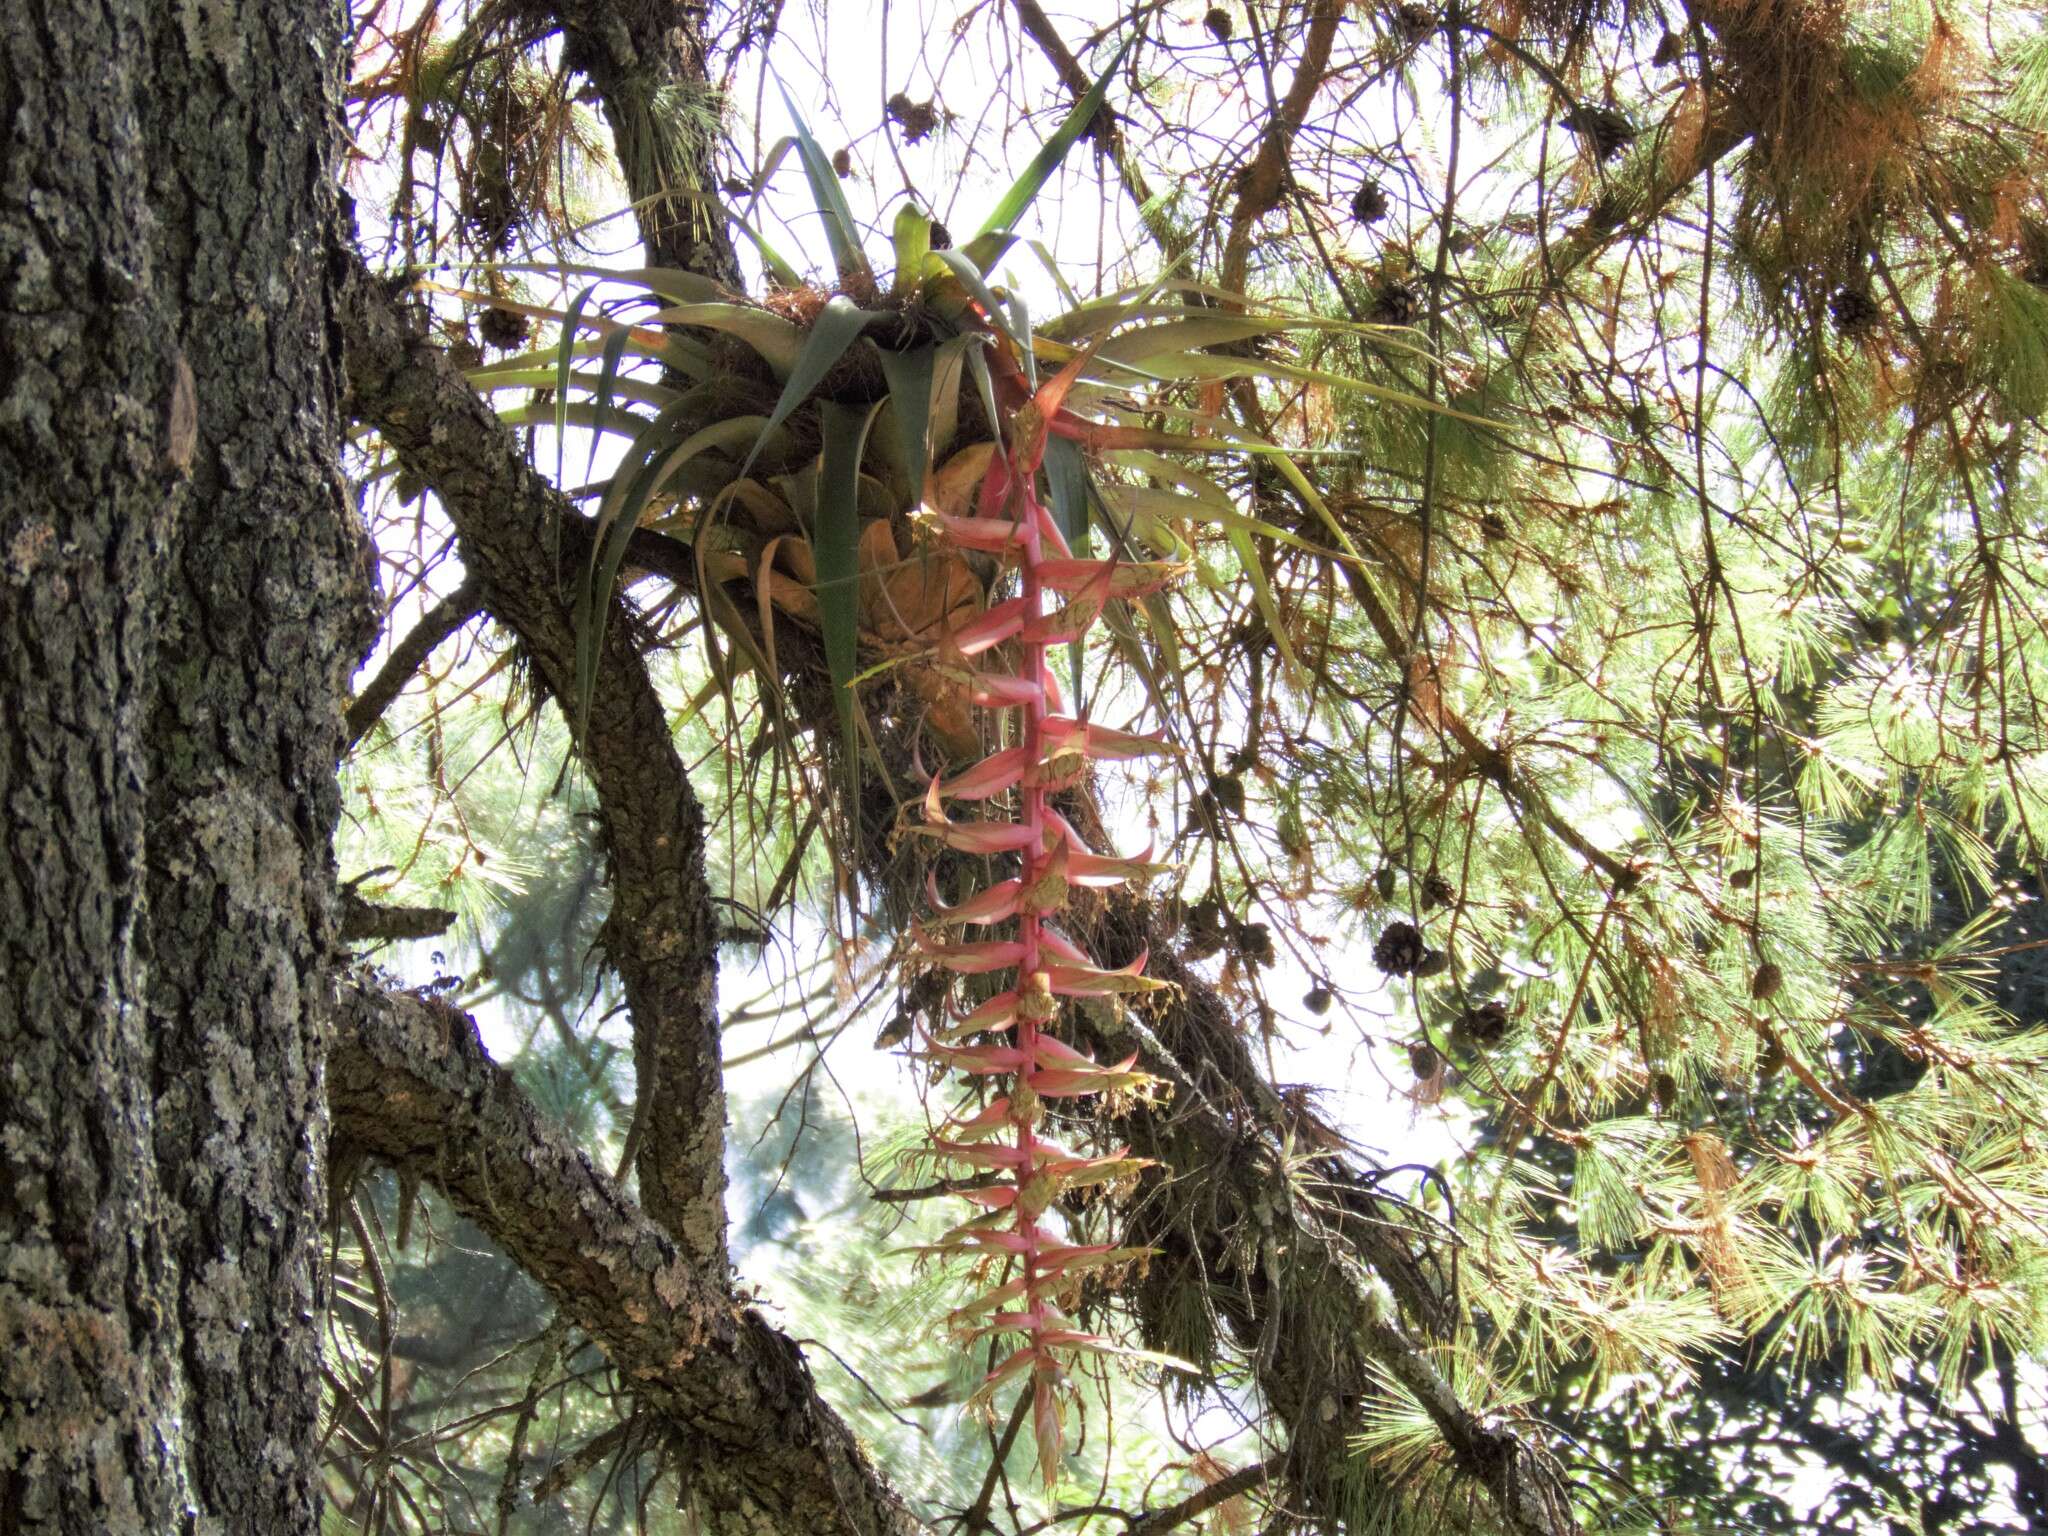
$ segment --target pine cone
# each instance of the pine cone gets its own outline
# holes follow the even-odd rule
[[[1195,961],[1211,957],[1221,949],[1224,941],[1221,904],[1212,896],[1204,898],[1188,910],[1181,953],[1184,960]]]
[[[1204,26],[1219,43],[1228,42],[1233,35],[1234,23],[1231,14],[1221,6],[1210,8],[1204,18]]]
[[[1400,6],[1395,14],[1394,21],[1396,33],[1404,42],[1412,44],[1421,41],[1436,30],[1437,20],[1435,13],[1427,6],[1419,3],[1408,3]]]
[[[1766,961],[1759,965],[1752,978],[1751,987],[1752,998],[1758,1001],[1767,1001],[1776,995],[1782,986],[1784,977],[1781,968],[1774,962]]]
[[[1875,326],[1881,315],[1880,307],[1866,290],[1845,286],[1836,290],[1829,300],[1829,314],[1838,332],[1847,337],[1857,337],[1868,334]]]
[[[1272,967],[1277,961],[1277,951],[1269,926],[1264,923],[1236,923],[1231,934],[1231,944],[1239,955],[1262,969]]]
[[[1442,1058],[1435,1048],[1425,1040],[1409,1044],[1408,1053],[1411,1070],[1418,1081],[1426,1081],[1436,1076],[1441,1067]]]
[[[852,174],[852,162],[849,148],[843,147],[833,153],[831,162],[835,175],[840,179],[849,179]]]
[[[1317,984],[1306,993],[1303,999],[1303,1005],[1311,1014],[1320,1017],[1328,1014],[1333,1004],[1334,998],[1332,993],[1325,985]]]
[[[1408,325],[1414,322],[1418,308],[1417,294],[1411,285],[1399,282],[1390,282],[1380,289],[1375,297],[1369,318],[1376,323],[1395,325]]]
[[[1651,59],[1652,66],[1656,68],[1666,68],[1676,63],[1682,54],[1683,48],[1682,40],[1674,33],[1667,30],[1661,36]]]
[[[1427,958],[1429,953],[1417,928],[1406,921],[1395,921],[1385,928],[1374,945],[1373,958],[1375,965],[1389,976],[1404,976],[1413,973]]]
[[[1359,189],[1352,202],[1351,208],[1355,219],[1362,224],[1372,224],[1384,217],[1389,209],[1388,198],[1376,182],[1367,181]]]
[[[1228,774],[1211,780],[1209,792],[1214,807],[1219,811],[1234,817],[1243,817],[1246,803],[1245,789],[1242,779],[1234,774]]]
[[[1424,910],[1432,910],[1448,905],[1454,898],[1455,892],[1449,881],[1437,870],[1432,869],[1423,878],[1420,893],[1420,901]]]
[[[1461,1033],[1473,1046],[1484,1049],[1494,1047],[1504,1038],[1510,1022],[1508,1010],[1503,1000],[1493,999],[1466,1011],[1461,1021]]]

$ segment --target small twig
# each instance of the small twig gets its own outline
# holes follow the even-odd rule
[[[381,668],[346,710],[347,745],[350,749],[359,743],[438,646],[483,609],[482,585],[472,573],[451,593],[430,609],[407,635],[394,645]]]
[[[1233,1498],[1257,1488],[1269,1480],[1274,1469],[1272,1461],[1260,1461],[1235,1471],[1171,1506],[1142,1515],[1128,1525],[1128,1536],[1155,1536],[1200,1516]]]
[[[1024,1421],[1033,1394],[1028,1387],[1018,1395],[1016,1405],[1000,1439],[993,1448],[990,1464],[974,1503],[960,1517],[963,1529],[971,1534],[993,1529],[988,1520],[988,1513],[1002,1469]]]

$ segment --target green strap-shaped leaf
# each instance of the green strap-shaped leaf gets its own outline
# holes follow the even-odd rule
[[[540,368],[504,370],[470,376],[470,383],[481,393],[490,394],[510,389],[553,390],[558,382],[553,365]],[[613,382],[612,394],[616,401],[634,401],[658,409],[681,397],[678,391],[647,378],[623,374]],[[579,405],[593,404],[599,376],[587,370],[579,370],[571,376],[576,390],[590,396],[591,400],[571,399],[571,417]],[[501,412],[508,417],[511,410],[521,410],[532,424],[545,425],[552,418],[553,404],[549,402],[535,409],[530,402]],[[645,422],[645,416],[632,416],[632,431],[636,432]],[[613,410],[606,415],[620,414]]]
[[[663,308],[646,317],[646,324],[672,324],[716,330],[739,338],[761,355],[778,378],[787,379],[797,364],[805,341],[805,333],[791,322],[767,310],[748,305],[725,303],[691,303]]]
[[[1046,441],[1043,464],[1047,480],[1051,510],[1062,535],[1077,556],[1085,553],[1089,526],[1089,498],[1091,491],[1085,459],[1077,442],[1055,434],[1049,434]]]
[[[644,288],[673,302],[686,303],[711,302],[730,299],[731,292],[711,277],[680,269],[656,268],[612,268],[589,264],[561,263],[497,263],[488,265],[487,270],[535,273],[558,279],[565,276],[582,276],[600,281]]]
[[[1257,547],[1249,531],[1241,526],[1231,526],[1225,531],[1243,570],[1252,584],[1255,603],[1278,649],[1291,678],[1297,680],[1304,674],[1288,638],[1272,588]]]
[[[596,294],[598,285],[594,283],[585,287],[572,301],[562,320],[557,347],[555,399],[556,463],[555,483],[562,484],[566,446],[567,412],[574,359],[574,345],[583,309]],[[607,360],[611,357],[608,338],[606,350]]]
[[[630,333],[622,328],[608,336],[603,350],[595,399],[596,417],[600,420],[604,419],[611,405],[622,354]],[[597,434],[591,434],[585,476],[586,481],[594,476],[598,444]],[[567,385],[566,371],[558,369],[557,389],[566,395]]]
[[[836,267],[842,282],[872,281],[872,274],[858,239],[858,228],[828,157],[814,139],[786,86],[778,78],[777,84],[795,127],[799,154],[818,212],[823,220]]]
[[[1056,435],[1047,435],[1043,461],[1050,507],[1055,523],[1076,557],[1087,553],[1090,499],[1093,493],[1084,457],[1075,441]],[[1072,688],[1069,706],[1079,710],[1083,700],[1084,639],[1077,636],[1068,646]]]
[[[701,453],[717,450],[736,451],[741,443],[754,437],[756,450],[765,431],[758,416],[741,416],[713,423],[677,440],[683,424],[674,406],[652,420],[631,447],[602,504],[592,534],[591,566],[576,602],[577,664],[576,736],[580,740],[588,723],[603,635],[617,576],[643,509],[679,469]]]
[[[896,425],[911,497],[921,497],[930,447],[930,430],[937,347],[927,345],[900,352],[881,350],[879,354]]]
[[[990,322],[1000,329],[1022,349],[1025,340],[1014,330],[1007,308],[988,286],[981,271],[973,261],[959,251],[950,249],[931,253],[960,284],[970,298],[983,310]]]
[[[813,393],[850,346],[877,317],[858,308],[842,295],[831,299],[812,324],[788,374],[785,385],[757,440],[735,479],[745,479],[769,434],[782,424]]]
[[[895,263],[895,270],[892,280],[892,295],[901,298],[922,278],[930,248],[931,219],[913,203],[906,202],[895,214],[892,235]]]
[[[929,448],[932,461],[937,463],[952,447],[957,436],[965,355],[971,351],[979,355],[987,343],[983,335],[970,330],[939,344],[935,362],[929,432]]]
[[[657,362],[674,373],[701,381],[712,372],[708,349],[682,336],[624,326],[608,326],[602,336],[583,336],[570,349],[578,360],[600,356],[610,333],[625,335],[624,352],[635,357]],[[471,382],[488,389],[500,375],[538,372],[540,376],[522,381],[541,388],[552,388],[559,351],[552,345],[510,356],[464,371]],[[586,317],[583,323],[586,329],[593,323]]]
[[[724,209],[725,217],[751,241],[761,258],[765,269],[777,284],[785,288],[800,288],[803,284],[802,274],[748,221],[728,208]]]
[[[964,355],[966,363],[974,379],[987,420],[993,424],[1000,424],[1002,419],[997,410],[993,382],[986,358],[980,348],[966,350]]]
[[[1281,333],[1293,328],[1287,320],[1247,316],[1205,315],[1141,327],[1110,339],[1099,348],[1097,355],[1104,360],[1136,364],[1151,358],[1192,352],[1204,347],[1231,343]]]
[[[855,678],[858,671],[859,549],[859,467],[875,406],[853,406],[827,400],[821,406],[823,447],[812,539],[817,579],[817,597],[825,654],[839,718],[851,805],[858,802],[861,766],[860,736]]]
[[[572,401],[565,410],[569,425],[631,437],[646,426],[648,417],[617,406],[599,407],[591,401]],[[499,410],[499,419],[512,427],[558,425],[562,417],[552,405],[528,402]]]
[[[1010,230],[1023,215],[1072,146],[1089,125],[1102,105],[1111,79],[1137,40],[1136,32],[1123,45],[1106,68],[1038,152],[1014,185],[1002,195],[975,239]],[[992,255],[979,269],[986,274],[996,257]]]
[[[1007,306],[1010,319],[1009,332],[1018,339],[1022,355],[1022,363],[1028,385],[1035,392],[1038,386],[1037,360],[1032,342],[1032,327],[1028,305],[1023,294],[1012,288],[1007,295]]]

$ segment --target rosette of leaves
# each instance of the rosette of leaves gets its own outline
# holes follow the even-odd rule
[[[625,440],[613,474],[586,488],[588,558],[578,580],[586,710],[600,632],[638,536],[661,535],[670,556],[692,562],[711,674],[724,690],[749,673],[772,708],[782,706],[786,636],[822,654],[841,719],[836,792],[856,797],[873,769],[893,788],[909,763],[887,755],[865,724],[862,698],[886,679],[918,696],[927,744],[946,763],[981,750],[971,691],[939,654],[939,639],[996,607],[1015,567],[945,536],[939,517],[962,517],[1001,452],[997,420],[1028,405],[1041,370],[1062,375],[1062,405],[1029,466],[1045,510],[1078,558],[1099,538],[1125,568],[1095,600],[1144,617],[1170,664],[1170,622],[1157,589],[1127,574],[1149,562],[1188,563],[1196,540],[1219,545],[1224,558],[1195,566],[1199,578],[1236,597],[1243,582],[1293,668],[1272,580],[1276,554],[1313,543],[1241,506],[1199,463],[1204,457],[1262,455],[1319,510],[1334,555],[1356,555],[1308,481],[1275,443],[1204,412],[1200,403],[1233,379],[1263,378],[1328,389],[1351,383],[1247,344],[1355,324],[1255,305],[1195,283],[1166,280],[1080,304],[1040,325],[990,274],[1006,253],[1030,250],[1010,231],[1100,103],[1106,72],[964,246],[941,249],[930,217],[907,203],[893,220],[894,273],[880,278],[855,238],[855,221],[828,155],[802,128],[792,141],[832,247],[837,280],[809,285],[761,235],[748,229],[778,287],[759,303],[686,271],[511,264],[493,271],[586,284],[567,304],[548,305],[477,293],[463,295],[552,327],[554,342],[471,371],[482,388],[526,395],[500,412],[515,424],[591,431],[586,471],[595,471],[598,436]],[[1121,618],[1114,641],[1156,701],[1159,682]]]

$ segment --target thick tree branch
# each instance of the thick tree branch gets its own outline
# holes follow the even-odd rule
[[[622,980],[634,1030],[640,1191],[649,1213],[670,1230],[710,1280],[722,1284],[727,1268],[724,1198],[724,1092],[714,997],[718,931],[704,869],[704,821],[620,600],[613,599],[580,749],[596,790],[612,878],[613,902],[604,930],[605,949]],[[561,574],[584,569],[581,524],[555,489],[526,463],[509,431],[410,315],[391,303],[351,256],[339,299],[352,411],[377,428],[409,473],[436,491],[456,528],[463,565],[481,585],[486,608],[518,636],[545,687],[561,702],[577,696],[577,637]]]
[[[709,1275],[577,1148],[548,1124],[505,1069],[488,1059],[471,1018],[445,1003],[382,989],[354,976],[341,981],[327,1082],[337,1144],[430,1183],[504,1250],[606,1354],[645,1402],[670,1425],[691,1506],[712,1533],[853,1533],[857,1536],[922,1536],[923,1530],[863,1454],[853,1433],[818,1394],[799,1349]]]

